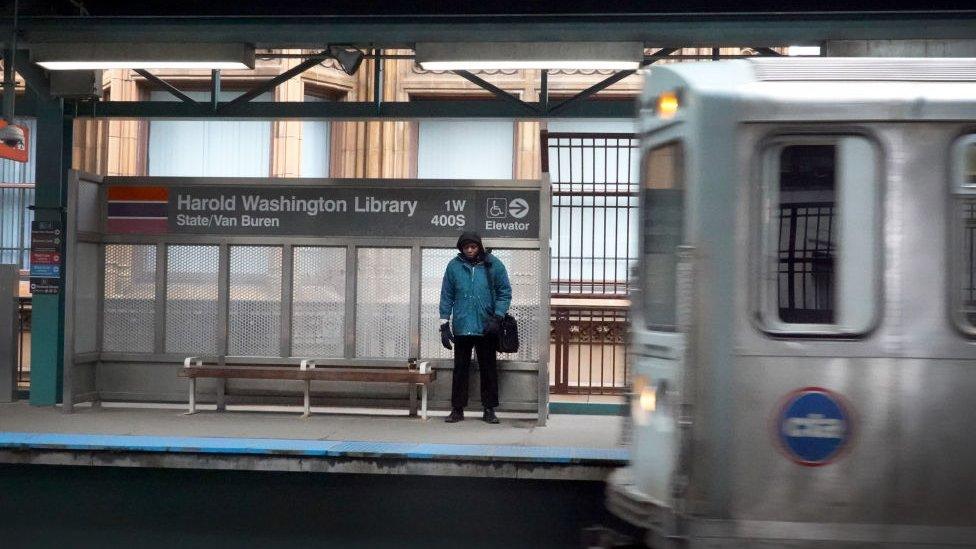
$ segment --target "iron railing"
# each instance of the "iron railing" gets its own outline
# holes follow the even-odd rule
[[[551,318],[552,324],[550,339],[550,391],[559,394],[624,394],[628,383],[627,338],[629,327],[629,317],[627,306],[553,306]]]
[[[638,168],[639,142],[635,134],[615,133],[543,133],[542,169],[550,175],[552,196],[551,227],[551,292],[553,296],[596,297],[625,297],[629,288],[630,274],[637,261],[637,210],[639,197]]]
[[[550,347],[550,391],[557,394],[624,394],[628,383],[627,334],[629,327],[629,302],[627,298],[633,270],[637,263],[639,180],[639,141],[636,135],[627,133],[572,133],[542,132],[542,171],[549,174],[552,195],[550,289],[552,300]]]

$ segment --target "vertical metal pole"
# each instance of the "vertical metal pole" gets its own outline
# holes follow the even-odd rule
[[[62,292],[64,298],[63,321],[63,374],[62,413],[73,413],[74,397],[74,388],[73,384],[74,374],[75,336],[75,313],[77,297],[76,290],[78,277],[83,274],[78,271],[78,200],[80,182],[76,172],[69,172],[68,184],[67,215],[62,234],[64,247],[63,276],[64,281]]]
[[[356,353],[356,310],[357,290],[356,285],[357,279],[358,249],[353,244],[346,247],[345,313],[344,324],[344,352],[343,356],[346,358],[354,358]]]
[[[17,337],[19,309],[18,299],[19,275],[16,264],[2,264],[0,268],[0,402],[11,402],[15,400],[17,384]]]
[[[292,326],[293,292],[294,283],[293,280],[293,245],[287,244],[283,247],[282,256],[281,306],[280,313],[281,317],[280,326],[280,355],[284,357],[291,356],[292,350],[291,338]]]
[[[43,97],[38,94],[36,157],[45,160],[36,164],[35,221],[55,221],[63,227],[65,219],[63,209],[67,201],[67,173],[71,157],[72,119],[64,117],[63,100]],[[62,390],[64,335],[64,291],[58,294],[34,295],[32,299],[32,335],[30,404],[51,407],[61,400]]]
[[[540,233],[538,242],[540,259],[539,287],[540,311],[539,325],[538,388],[538,410],[537,425],[544,426],[547,422],[549,410],[549,371],[551,316],[550,303],[551,294],[550,287],[550,256],[551,252],[549,244],[551,233],[551,185],[548,173],[543,173],[540,182]]]
[[[409,358],[420,358],[421,335],[422,331],[421,320],[421,290],[422,278],[421,274],[422,250],[421,246],[414,246],[411,250],[409,293],[410,310],[409,315]],[[410,384],[411,394],[415,399],[416,387]]]
[[[216,347],[219,357],[225,357],[228,353],[229,328],[230,286],[230,247],[226,242],[222,242],[219,246],[218,291],[218,309],[217,332],[218,341]]]
[[[167,294],[168,251],[166,243],[157,243],[156,247],[154,325],[154,353],[164,353],[166,350],[166,316]]]
[[[374,60],[373,58],[374,72],[373,76],[374,90],[374,102],[377,112],[379,112],[382,105],[384,88],[383,85],[383,79],[384,63],[380,56],[382,51],[379,49],[373,49]]]
[[[211,109],[216,112],[218,107],[220,92],[221,94],[221,73],[219,69],[212,69],[211,92]]]

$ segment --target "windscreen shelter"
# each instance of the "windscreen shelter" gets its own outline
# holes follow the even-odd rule
[[[72,171],[66,232],[66,323],[64,399],[66,410],[83,401],[186,402],[186,380],[176,374],[187,356],[212,356],[261,364],[310,358],[325,366],[406,368],[408,359],[431,360],[439,375],[430,395],[432,406],[449,408],[452,354],[440,345],[438,311],[441,280],[448,261],[457,254],[456,241],[462,230],[476,230],[508,268],[513,290],[512,313],[519,321],[521,346],[517,354],[499,354],[500,410],[535,412],[544,423],[548,404],[549,290],[549,193],[540,181],[102,177]],[[313,383],[313,405],[401,406],[410,396],[401,384]],[[225,389],[228,403],[293,403],[301,388],[282,380],[228,380]],[[216,385],[198,384],[200,402],[215,398]]]

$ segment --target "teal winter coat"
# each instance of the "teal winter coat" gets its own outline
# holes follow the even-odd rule
[[[485,255],[485,260],[473,265],[464,259],[461,253],[448,263],[443,279],[440,296],[439,314],[441,319],[452,318],[453,334],[462,336],[483,335],[489,315],[504,316],[508,311],[511,303],[512,291],[506,268],[501,261],[489,254]],[[485,262],[491,262],[491,274],[494,285],[494,289],[489,290],[489,281]]]

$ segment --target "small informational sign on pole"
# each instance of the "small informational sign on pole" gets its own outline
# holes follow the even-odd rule
[[[40,221],[34,220],[32,224],[31,239],[30,289],[32,294],[56,294],[60,293],[64,240],[64,233],[59,221]]]

